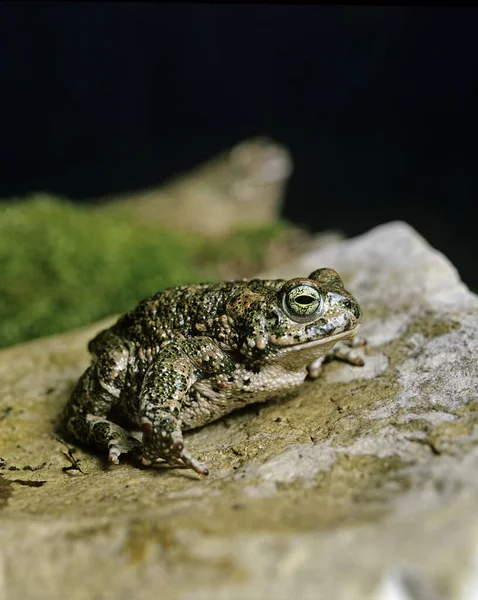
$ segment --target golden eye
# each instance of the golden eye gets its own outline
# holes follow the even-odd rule
[[[285,296],[285,308],[292,318],[297,317],[301,318],[305,317],[309,317],[316,314],[320,309],[322,305],[322,299],[320,293],[312,286],[304,284],[300,284],[290,290]]]

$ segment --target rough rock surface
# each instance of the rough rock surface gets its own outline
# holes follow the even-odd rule
[[[463,286],[454,267],[405,223],[385,224],[364,235],[306,255],[272,275],[295,276],[325,265],[337,269],[365,308],[366,365],[363,369],[331,362],[317,382],[307,382],[298,394],[286,400],[250,407],[187,436],[193,454],[208,461],[212,474],[204,480],[189,472],[163,467],[144,469],[131,462],[110,468],[103,459],[79,449],[75,453],[83,471],[61,471],[70,465],[54,432],[57,416],[76,380],[87,364],[86,341],[104,324],[4,350],[0,354],[0,550],[0,599],[140,599],[156,597],[178,599],[273,599],[379,600],[476,599],[478,592],[478,299]]]

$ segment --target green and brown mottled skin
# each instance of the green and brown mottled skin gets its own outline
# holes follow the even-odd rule
[[[363,363],[352,349],[350,340],[357,332],[361,316],[360,307],[352,295],[346,291],[338,274],[331,269],[318,269],[308,277],[289,280],[257,280],[180,286],[167,289],[143,301],[131,312],[121,317],[115,325],[101,333],[88,344],[94,361],[80,379],[67,406],[65,417],[67,429],[81,442],[108,450],[109,460],[117,464],[119,455],[132,450],[141,452],[143,463],[148,465],[160,457],[172,465],[185,466],[207,475],[207,468],[191,456],[184,447],[182,431],[204,425],[242,406],[267,399],[301,384],[308,374],[316,378],[325,356],[334,356],[359,365]],[[142,441],[130,432],[142,429]]]

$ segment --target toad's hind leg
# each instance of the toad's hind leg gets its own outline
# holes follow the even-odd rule
[[[95,446],[108,451],[108,457],[111,462],[117,464],[120,454],[139,449],[142,445],[137,439],[133,437],[121,427],[107,419],[108,414],[120,397],[126,377],[128,353],[125,348],[118,344],[113,350],[94,360],[93,364],[83,374],[73,392],[64,416],[66,427],[71,434],[81,442],[89,446]]]

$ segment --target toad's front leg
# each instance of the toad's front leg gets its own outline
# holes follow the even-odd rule
[[[143,464],[149,465],[158,458],[166,460],[171,466],[185,466],[203,475],[208,475],[207,466],[202,464],[189,454],[185,448],[181,427],[181,413],[183,399],[194,383],[199,379],[213,373],[224,356],[219,348],[208,338],[197,337],[176,343],[169,344],[161,350],[155,361],[149,368],[145,376],[140,393],[140,416],[143,435]]]

